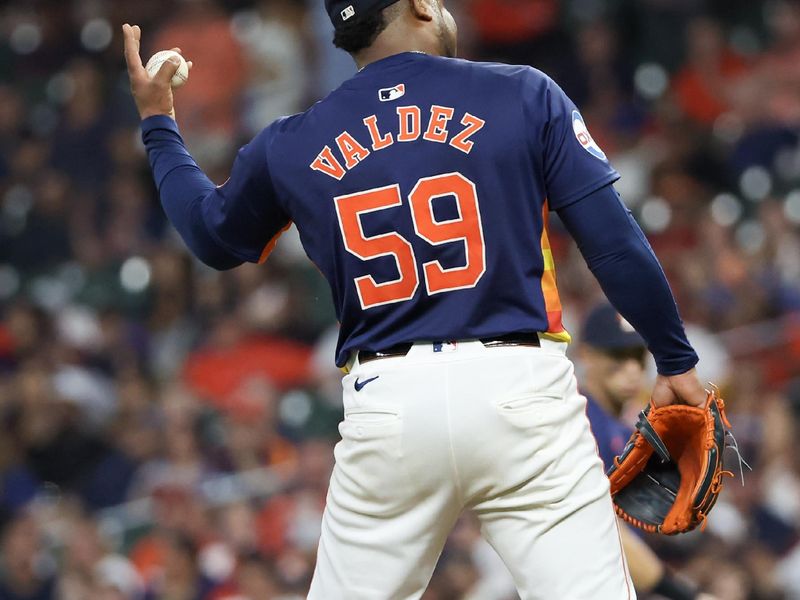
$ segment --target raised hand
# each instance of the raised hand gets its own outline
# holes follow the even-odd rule
[[[165,61],[155,76],[150,77],[144,67],[140,55],[141,28],[137,25],[124,24],[122,29],[124,38],[124,52],[130,80],[132,94],[136,103],[141,119],[156,115],[165,115],[175,118],[173,90],[170,83],[179,66],[179,61],[172,59]],[[176,52],[181,53],[180,48],[171,48]],[[192,62],[188,61],[188,68],[192,68]]]

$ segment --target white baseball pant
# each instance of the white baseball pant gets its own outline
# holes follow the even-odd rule
[[[585,398],[578,393],[573,366],[565,354],[566,344],[542,339],[540,347],[486,347],[479,341],[457,342],[436,353],[431,343],[416,343],[406,356],[356,363],[343,381],[344,419],[338,428],[343,439],[335,446],[335,464],[328,493],[315,572],[308,598],[312,600],[376,600],[417,599],[423,594],[446,539],[459,514],[467,507],[479,516],[483,534],[510,569],[522,600],[628,600],[636,598],[623,554],[605,476],[585,414]]]

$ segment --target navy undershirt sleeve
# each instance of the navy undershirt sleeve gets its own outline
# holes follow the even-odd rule
[[[612,185],[608,185],[557,211],[563,223],[576,242],[590,269],[600,284],[608,299],[628,322],[642,335],[655,359],[658,371],[661,375],[675,375],[686,372],[696,365],[698,358],[688,340],[666,277],[645,236]]]
[[[194,255],[208,265],[219,270],[232,268],[246,261],[257,262],[265,256],[265,249],[290,222],[289,218],[277,203],[267,167],[265,146],[266,130],[239,151],[228,181],[221,186],[216,186],[198,166],[186,148],[174,120],[167,116],[158,115],[142,120],[142,135],[161,202],[167,216]]]

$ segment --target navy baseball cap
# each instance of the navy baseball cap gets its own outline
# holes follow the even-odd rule
[[[325,0],[325,7],[334,26],[337,29],[350,22],[354,22],[359,20],[366,15],[377,12],[395,3],[400,0]]]
[[[613,306],[607,303],[603,303],[593,308],[585,319],[582,329],[582,338],[584,343],[602,351],[612,351],[628,349],[637,349],[646,347],[645,341],[634,329],[616,310]]]

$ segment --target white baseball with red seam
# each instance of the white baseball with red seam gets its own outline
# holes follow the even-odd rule
[[[156,75],[164,62],[174,56],[180,60],[180,64],[176,72],[171,81],[171,87],[176,88],[182,86],[188,80],[189,70],[187,62],[179,53],[172,50],[162,50],[153,55],[148,61],[145,67],[148,74],[151,78]]]

